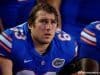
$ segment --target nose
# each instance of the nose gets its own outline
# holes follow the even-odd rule
[[[52,25],[50,21],[45,27],[47,30],[51,30],[52,29]]]

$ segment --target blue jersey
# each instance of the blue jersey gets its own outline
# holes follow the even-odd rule
[[[79,54],[80,57],[91,58],[97,60],[99,63],[100,61],[100,21],[96,21],[96,22],[89,23],[91,24],[84,28],[84,29],[81,33],[81,38],[80,45],[81,43]]]
[[[77,47],[76,43],[70,36],[70,35],[64,32],[58,31],[56,32],[55,36],[52,41],[49,47],[48,48],[48,52],[43,55],[41,55],[35,50],[34,45],[32,41],[32,40],[29,29],[28,28],[28,23],[24,23],[18,26],[7,30],[3,32],[0,36],[0,55],[5,57],[11,60],[12,60],[13,64],[13,67],[14,75],[56,75],[56,72],[60,71],[63,66],[68,64],[74,59],[76,55]]]

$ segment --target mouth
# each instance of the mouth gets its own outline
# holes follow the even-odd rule
[[[44,33],[45,37],[49,37],[47,38],[51,37],[51,34],[50,33],[46,33],[45,35]]]

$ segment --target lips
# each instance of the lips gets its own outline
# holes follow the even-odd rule
[[[50,33],[46,33],[45,35],[44,33],[45,37],[50,37],[52,35]]]
[[[45,35],[50,36],[51,34],[50,33],[46,33]]]

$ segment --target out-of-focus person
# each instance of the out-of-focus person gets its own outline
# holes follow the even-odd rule
[[[93,22],[88,25],[82,30],[80,40],[80,44],[79,42],[80,46],[80,49],[78,55],[79,53],[79,58],[84,58],[83,62],[82,60],[83,67],[86,72],[89,72],[90,71],[92,75],[92,72],[99,73],[100,58],[100,21],[96,21],[94,22]],[[96,73],[95,75],[97,75]]]

